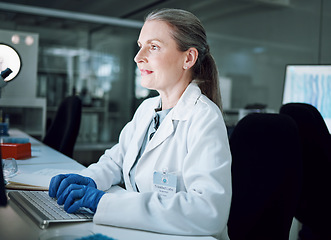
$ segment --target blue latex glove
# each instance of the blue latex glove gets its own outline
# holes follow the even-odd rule
[[[69,213],[73,213],[79,209],[80,207],[84,207],[88,208],[92,211],[95,212],[97,208],[97,206],[101,198],[101,197],[106,193],[102,191],[92,187],[84,186],[86,185],[71,184],[65,189],[63,193],[59,196],[57,201],[59,205],[63,205],[64,203],[64,209]]]
[[[58,198],[69,185],[74,184],[83,185],[91,187],[96,188],[96,184],[93,179],[76,174],[61,174],[56,176],[55,176],[51,179],[49,187],[49,196],[54,198]]]

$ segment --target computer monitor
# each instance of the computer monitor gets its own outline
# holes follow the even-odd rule
[[[318,109],[322,116],[330,132],[331,132],[331,65],[286,65],[285,78],[283,96],[283,104],[294,102],[298,102],[307,103],[312,105]]]
[[[6,196],[4,180],[3,173],[3,169],[1,165],[0,172],[0,207],[2,206],[6,206],[7,202],[7,196]],[[0,150],[0,159],[2,159],[1,156],[1,147]],[[1,164],[2,166],[2,162],[1,160]]]

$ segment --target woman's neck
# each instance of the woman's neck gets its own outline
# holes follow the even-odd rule
[[[172,108],[175,106],[184,92],[189,84],[184,84],[180,87],[176,87],[176,89],[171,91],[169,91],[159,92],[161,97],[161,110],[164,110]]]

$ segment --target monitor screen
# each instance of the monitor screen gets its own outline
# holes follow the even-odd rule
[[[318,109],[324,119],[330,133],[331,131],[331,65],[287,65],[285,73],[285,80],[283,96],[283,104],[293,102],[298,102],[307,103],[312,105]]]
[[[6,206],[7,202],[7,199],[5,191],[5,187],[3,175],[2,162],[2,160],[1,160],[0,177],[0,207],[2,206]],[[0,159],[2,159],[1,157],[1,147],[0,150]]]

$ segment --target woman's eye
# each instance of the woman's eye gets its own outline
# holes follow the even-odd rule
[[[151,46],[152,50],[158,50],[160,48],[158,46],[154,45]]]

